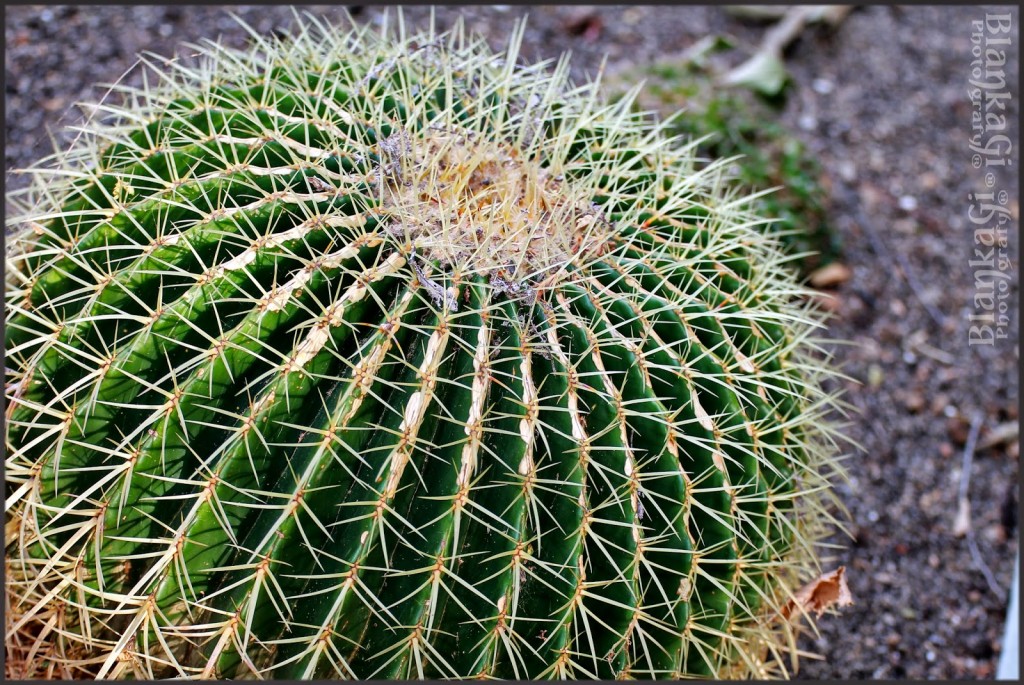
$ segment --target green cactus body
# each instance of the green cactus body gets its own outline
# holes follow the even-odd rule
[[[8,645],[27,646],[50,673],[148,677],[669,677],[775,673],[794,628],[777,611],[815,570],[814,545],[829,528],[835,440],[825,416],[835,402],[819,388],[826,366],[812,344],[817,316],[794,298],[801,290],[720,164],[698,164],[691,145],[669,138],[623,103],[603,105],[594,86],[571,87],[564,60],[553,70],[517,65],[515,45],[501,56],[461,33],[382,36],[331,29],[307,18],[299,36],[236,53],[210,44],[193,68],[170,62],[160,86],[127,94],[67,152],[55,158],[24,197],[7,261]]]

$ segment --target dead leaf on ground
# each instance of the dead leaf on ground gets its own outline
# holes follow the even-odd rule
[[[818,618],[832,605],[839,607],[852,605],[853,599],[848,587],[845,575],[845,566],[841,566],[835,570],[821,576],[798,590],[794,596],[782,609],[780,613],[784,619],[789,619],[796,609],[799,615],[813,611]]]
[[[831,288],[842,284],[849,280],[852,276],[852,270],[844,264],[837,262],[832,262],[812,272],[809,277],[809,281],[814,288]]]
[[[978,450],[985,449],[1006,443],[1012,442],[1018,439],[1019,431],[1019,423],[1016,421],[1001,423],[986,433],[986,435],[978,444]]]

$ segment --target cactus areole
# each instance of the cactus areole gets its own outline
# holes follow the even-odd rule
[[[14,675],[239,678],[648,678],[791,673],[794,625],[779,614],[798,586],[818,573],[814,549],[830,530],[837,448],[821,378],[830,372],[814,341],[820,322],[723,163],[708,163],[624,101],[607,105],[594,84],[573,86],[566,64],[525,66],[516,58],[522,27],[502,54],[462,32],[339,30],[308,16],[291,38],[259,39],[245,52],[205,44],[197,58],[153,67],[144,88],[123,88],[117,103],[101,105],[72,145],[35,168],[32,187],[7,199],[15,211],[6,264],[7,644]]]

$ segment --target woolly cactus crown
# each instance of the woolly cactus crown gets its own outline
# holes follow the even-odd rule
[[[743,194],[730,185],[723,163],[700,164],[689,142],[673,140],[624,102],[604,104],[595,85],[571,86],[564,59],[553,69],[516,63],[521,26],[503,55],[464,35],[334,29],[307,17],[290,39],[261,39],[245,53],[206,44],[196,64],[153,67],[158,83],[123,91],[123,104],[103,105],[70,149],[39,166],[30,191],[10,199],[21,208],[7,261],[8,654],[23,657],[27,674],[163,677],[652,677],[766,675],[786,669],[794,628],[781,616],[797,585],[816,573],[815,545],[830,528],[836,445],[820,380],[828,371],[812,339],[819,322]]]

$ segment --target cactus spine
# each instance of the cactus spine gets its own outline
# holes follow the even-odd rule
[[[462,32],[384,35],[332,28],[306,17],[294,38],[263,40],[244,53],[206,44],[196,65],[154,67],[159,84],[124,91],[124,104],[104,105],[78,142],[40,167],[30,192],[9,199],[21,208],[7,260],[8,655],[22,656],[27,674],[157,677],[678,677],[784,673],[792,627],[776,615],[798,584],[815,572],[815,545],[831,527],[829,482],[837,474],[835,434],[825,418],[835,401],[819,387],[828,370],[813,341],[819,317],[795,298],[801,291],[722,164],[699,164],[692,143],[673,140],[623,103],[604,105],[594,84],[571,86],[564,59],[554,68],[516,64],[520,29],[500,56]]]

